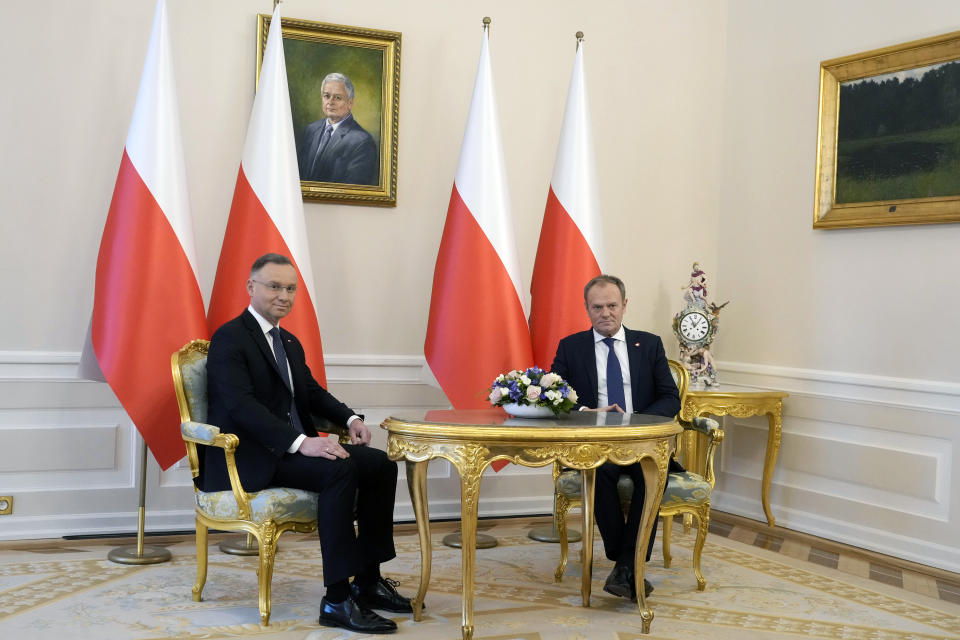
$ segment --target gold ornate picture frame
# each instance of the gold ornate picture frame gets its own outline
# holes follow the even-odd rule
[[[960,91],[960,32],[956,32],[821,62],[820,84],[814,228],[838,228],[960,222]]]
[[[397,198],[397,168],[401,33],[294,19],[283,17],[282,32],[293,123],[301,177],[301,189],[304,199],[366,205],[395,206]],[[332,73],[341,74],[337,80],[330,80],[327,86],[340,88],[340,113],[332,117],[342,117],[332,135],[325,131],[328,114],[325,110],[323,81]],[[261,13],[258,17],[257,85],[272,16]]]

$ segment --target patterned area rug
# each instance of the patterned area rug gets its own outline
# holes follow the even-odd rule
[[[526,521],[510,520],[484,530],[498,538],[500,546],[477,552],[474,631],[476,640],[713,639],[780,639],[806,637],[853,640],[927,639],[960,639],[960,605],[938,600],[717,536],[709,536],[702,561],[708,589],[698,593],[691,566],[692,536],[674,526],[673,567],[664,570],[659,544],[647,572],[656,589],[649,600],[655,612],[651,635],[643,636],[635,605],[602,592],[602,584],[611,567],[596,542],[591,608],[580,607],[578,545],[571,545],[571,561],[562,584],[551,579],[559,554],[558,545],[529,540]],[[271,626],[258,626],[255,559],[227,556],[212,546],[203,603],[190,599],[196,564],[191,540],[169,545],[174,561],[146,567],[120,566],[106,560],[106,542],[60,543],[57,547],[0,551],[0,639],[64,639],[129,640],[253,638],[260,640],[330,640],[368,636],[317,626],[318,604],[323,593],[318,542],[311,536],[282,537],[274,576]],[[387,614],[399,624],[398,635],[426,640],[460,639],[460,552],[441,545],[442,534],[435,530],[432,578],[423,622],[415,623],[409,615]],[[415,533],[397,535],[398,558],[384,567],[384,573],[401,581],[400,591],[411,596],[419,577],[419,549]]]

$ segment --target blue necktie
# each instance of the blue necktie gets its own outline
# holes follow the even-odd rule
[[[607,346],[609,350],[608,354],[606,371],[607,393],[607,404],[610,405],[616,404],[625,411],[627,410],[626,406],[622,372],[619,360],[614,349],[614,338],[607,337],[602,340]]]
[[[273,349],[281,376],[291,393],[291,397],[290,418],[295,429],[301,433],[304,433],[292,394],[293,393],[292,384],[289,375],[287,357],[282,343],[282,339],[278,328],[274,327],[268,332],[271,336]]]

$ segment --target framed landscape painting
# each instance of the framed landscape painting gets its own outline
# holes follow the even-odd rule
[[[960,32],[956,32],[820,63],[820,99],[814,228],[833,228],[956,222],[960,221]]]
[[[287,18],[283,18],[281,29],[303,197],[307,199],[395,207],[397,194],[398,119],[401,33]],[[260,13],[258,20],[257,83],[259,77],[271,16]]]

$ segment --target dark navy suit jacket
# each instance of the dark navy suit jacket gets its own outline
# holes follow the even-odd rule
[[[301,180],[368,185],[379,185],[379,155],[377,146],[372,136],[350,115],[335,130],[318,158],[317,152],[322,134],[326,126],[326,120],[320,120],[310,124],[305,128],[298,155]]]
[[[647,332],[625,329],[634,412],[674,417],[680,410],[679,392],[670,372],[662,341],[658,336]],[[597,408],[598,398],[598,380],[593,329],[571,334],[560,341],[551,370],[561,376],[576,390],[578,397],[578,407]]]
[[[238,434],[241,444],[236,450],[236,461],[241,482],[246,491],[258,491],[268,486],[280,460],[300,433],[293,425],[290,416],[291,394],[282,377],[272,348],[257,321],[247,309],[241,315],[220,327],[212,336],[207,362],[208,422],[220,428],[222,432]],[[295,336],[281,327],[280,331],[290,367],[296,408],[306,436],[318,436],[311,415],[316,415],[343,426],[355,413],[326,390],[314,379],[306,363],[303,347]],[[220,448],[206,447],[197,486],[204,491],[230,490],[224,454]]]

